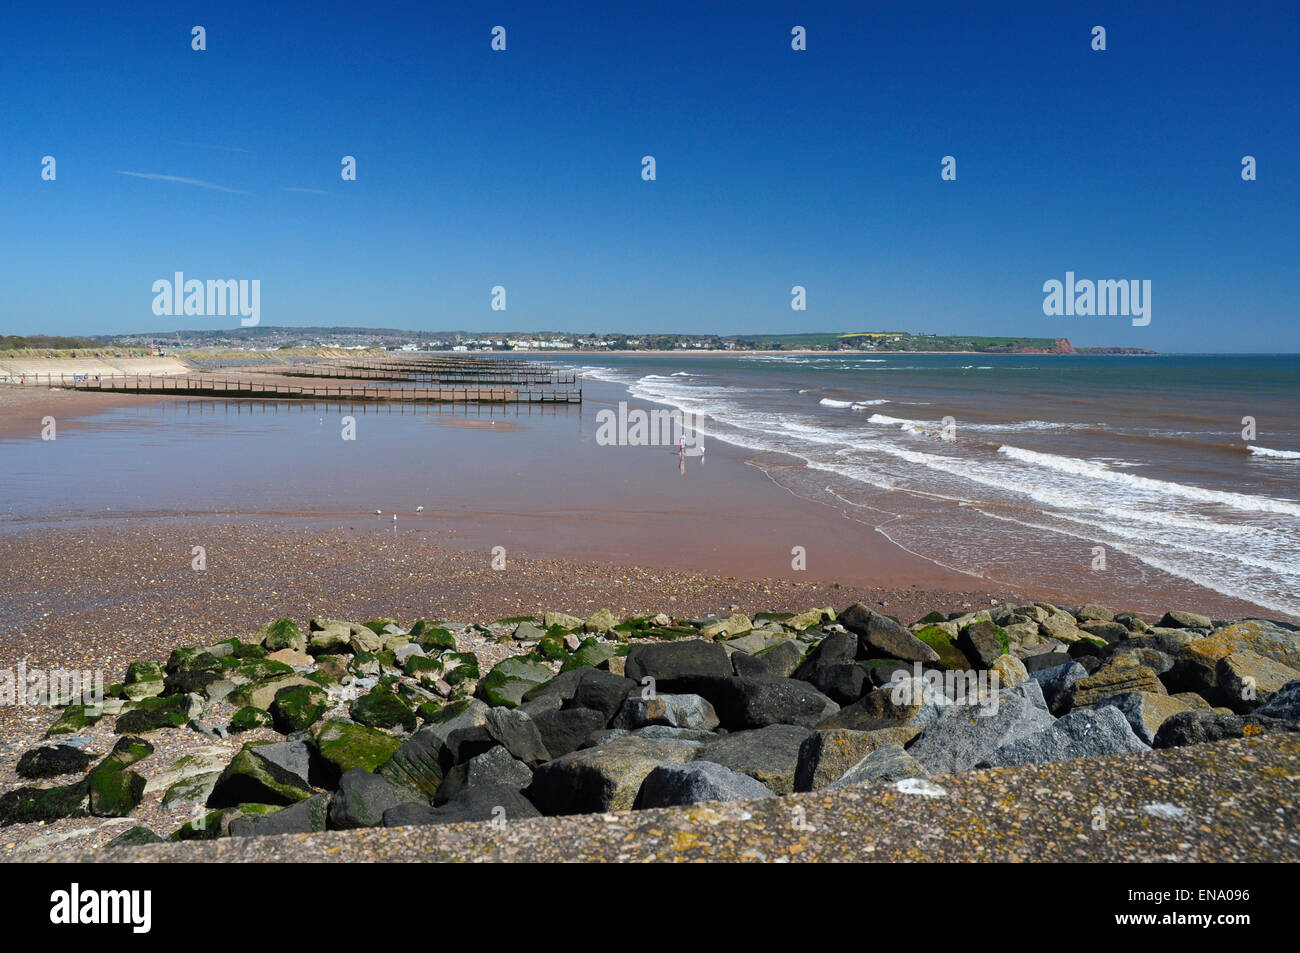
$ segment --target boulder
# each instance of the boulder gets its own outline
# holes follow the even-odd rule
[[[933,663],[939,661],[939,653],[917,638],[900,623],[890,617],[878,614],[858,602],[840,613],[837,622],[858,637],[859,645],[858,654],[865,658],[886,658]]]
[[[414,800],[410,791],[393,784],[387,778],[359,769],[354,769],[343,773],[339,780],[338,789],[329,805],[328,814],[330,828],[344,830],[378,826],[382,823],[384,813],[389,809]]]
[[[531,767],[535,767],[551,759],[537,727],[524,712],[505,708],[492,708],[487,711],[483,724],[455,729],[446,736],[445,760],[450,764],[462,763],[499,745],[504,747],[508,753]]]
[[[608,720],[603,713],[583,708],[569,708],[561,710],[549,711],[531,717],[541,736],[543,743],[553,759],[579,749],[588,737],[604,728]]]
[[[998,676],[997,684],[1003,687],[1013,687],[1027,680],[1029,676],[1026,668],[1021,660],[1012,655],[1001,655],[990,667],[990,671]]]
[[[27,779],[38,780],[70,774],[83,774],[93,761],[93,757],[79,747],[65,744],[43,745],[29,750],[20,757],[16,767],[17,776]]]
[[[1129,723],[1135,735],[1147,745],[1152,745],[1162,724],[1173,715],[1189,710],[1185,703],[1171,696],[1148,692],[1126,692],[1100,700],[1095,705],[1096,710],[1108,706],[1119,710]]]
[[[1273,694],[1272,698],[1255,711],[1255,716],[1265,717],[1294,722],[1300,722],[1300,679],[1288,683]]]
[[[731,733],[702,746],[694,760],[714,763],[750,776],[778,794],[792,793],[799,762],[800,748],[811,733],[807,728],[786,724],[774,724],[766,727]]]
[[[882,729],[906,727],[920,729],[937,718],[940,711],[952,705],[948,698],[922,678],[908,678],[888,683],[857,702],[824,719],[815,726],[820,729],[848,729],[864,733]]]
[[[1094,673],[1074,683],[1071,690],[1072,703],[1071,707],[1075,709],[1089,707],[1102,699],[1127,692],[1144,692],[1167,694],[1166,690],[1153,670],[1140,664],[1138,659],[1130,654],[1122,654],[1114,657]]]
[[[990,669],[997,659],[1008,653],[1010,649],[1009,637],[1004,629],[991,621],[980,621],[972,624],[962,629],[956,642],[966,655],[972,666],[981,669]]]
[[[662,765],[653,769],[643,782],[636,806],[643,809],[677,806],[709,801],[730,801],[774,797],[772,791],[751,776],[711,762],[695,761],[687,763]]]
[[[645,676],[654,679],[656,691],[666,693],[700,693],[695,689],[703,681],[731,676],[733,672],[729,656],[721,644],[697,640],[688,640],[672,643],[643,643],[632,646],[626,658],[626,677],[640,685]]]
[[[246,815],[233,818],[229,824],[229,836],[234,837],[263,836],[286,834],[304,834],[325,831],[332,795],[326,791],[278,811],[260,815]]]
[[[304,653],[308,644],[306,638],[292,620],[285,618],[267,624],[260,628],[255,637],[258,642],[271,653],[285,648]]]
[[[1160,627],[1175,628],[1203,628],[1208,629],[1212,627],[1212,620],[1207,616],[1192,612],[1180,610],[1171,610],[1164,615],[1158,624]]]
[[[877,783],[891,783],[910,778],[927,777],[926,767],[907,753],[899,743],[887,743],[867,755],[851,767],[838,779],[830,784],[829,788],[836,788]]]
[[[239,751],[221,774],[208,799],[207,806],[211,808],[235,807],[244,803],[251,803],[286,806],[308,798],[313,793],[306,779],[307,766],[289,758],[286,752],[269,752],[265,758],[257,750],[261,747],[276,747],[250,744]]]
[[[500,744],[487,751],[451,768],[447,772],[433,799],[434,806],[445,804],[467,787],[477,785],[509,787],[522,791],[530,785],[534,773],[525,763],[515,758]]]
[[[1148,746],[1137,737],[1125,716],[1116,707],[1073,710],[1042,731],[1021,737],[1002,745],[977,763],[976,767],[984,768],[1048,762],[1123,753],[1134,753],[1148,750]]]
[[[690,761],[696,750],[694,745],[682,742],[649,740],[633,736],[622,736],[597,747],[575,751],[542,765],[536,771],[526,796],[545,815],[589,813],[631,809],[645,777],[659,764]]]
[[[1075,684],[1088,676],[1087,670],[1078,662],[1071,660],[1051,668],[1041,669],[1030,672],[1030,677],[1039,684],[1049,711],[1054,715],[1058,716],[1067,712],[1073,701],[1072,689]]]
[[[286,734],[307,729],[321,718],[330,706],[328,694],[320,687],[300,686],[289,686],[277,693],[269,711],[276,729]]]
[[[699,633],[707,639],[714,639],[740,636],[752,630],[753,626],[749,618],[740,614],[735,614],[724,620],[721,620],[704,625]]]
[[[465,788],[447,803],[435,808],[413,803],[400,805],[385,812],[383,818],[384,827],[393,827],[490,821],[496,824],[507,824],[513,820],[541,816],[536,807],[519,791],[507,786],[477,785]]]
[[[711,731],[719,726],[720,721],[712,705],[698,694],[669,694],[643,698],[637,693],[625,699],[612,723],[615,728],[635,729],[651,725],[662,725]]]
[[[860,731],[845,729],[816,730],[803,741],[799,750],[794,785],[795,792],[819,790],[837,781],[851,768],[877,749],[891,744],[904,745],[921,732],[919,727],[902,726],[871,731]]]
[[[565,703],[565,707],[576,707],[601,712],[605,717],[607,722],[615,716],[629,697],[639,689],[637,683],[627,678],[593,668],[579,670],[571,698]]]
[[[360,724],[377,729],[398,728],[410,732],[415,731],[418,723],[416,716],[410,705],[396,693],[376,689],[351,702],[349,713],[353,720]]]
[[[1000,692],[982,704],[953,706],[942,709],[908,750],[910,755],[920,762],[932,776],[968,770],[1001,747],[1050,727],[1055,721],[1049,713],[1037,682],[1031,680]]]
[[[722,725],[731,730],[742,730],[781,724],[814,727],[840,710],[838,705],[807,683],[796,679],[737,677],[702,680],[698,683],[699,693],[711,702]]]
[[[373,772],[392,758],[402,744],[399,740],[382,731],[342,720],[329,720],[315,728],[315,743],[321,759],[328,764],[339,774],[355,769]]]
[[[46,823],[64,818],[84,817],[88,814],[89,796],[89,780],[84,778],[72,784],[54,787],[23,787],[0,794],[0,827],[23,823]]]
[[[1300,678],[1300,671],[1249,650],[1241,650],[1221,658],[1216,665],[1217,684],[1229,707],[1239,713],[1246,713],[1268,701],[1287,684]]]

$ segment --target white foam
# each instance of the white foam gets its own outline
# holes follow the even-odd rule
[[[1250,446],[1249,449],[1252,455],[1273,459],[1300,460],[1300,451],[1295,451],[1277,450],[1256,446]]]

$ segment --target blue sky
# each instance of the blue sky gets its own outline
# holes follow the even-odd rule
[[[239,325],[234,318],[154,316],[152,282],[172,276],[260,279],[263,325],[335,324],[437,329],[767,332],[891,328],[936,332],[1067,336],[1077,344],[1142,346],[1179,351],[1300,351],[1300,210],[1297,4],[1091,3],[958,4],[662,3],[335,4],[220,3],[8,5],[0,20],[3,146],[0,150],[0,333],[90,333]],[[1152,280],[1152,324],[1138,329],[1123,317],[1046,317],[1041,284],[1070,270],[1080,277]],[[507,312],[489,310],[491,286],[507,288]],[[791,311],[790,288],[807,287],[808,311]],[[490,50],[491,27],[507,27],[507,52]],[[357,181],[340,180],[341,156],[357,157]],[[807,27],[808,51],[791,51],[790,29]],[[1259,180],[1242,182],[1239,163],[1256,155]],[[940,181],[942,156],[957,158],[957,181]],[[640,158],[655,155],[658,180],[642,181]],[[193,25],[207,28],[207,51],[190,50]],[[1091,51],[1090,30],[1106,26],[1107,51]],[[41,181],[42,156],[57,158],[57,180]],[[122,173],[191,179],[217,188]]]

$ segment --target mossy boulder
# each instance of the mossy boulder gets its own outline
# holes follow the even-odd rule
[[[307,729],[321,718],[329,708],[329,697],[322,688],[299,685],[295,685],[284,689],[277,693],[270,709],[276,729],[286,734]]]
[[[294,674],[294,669],[288,664],[268,658],[239,660],[228,672],[228,677],[239,683],[243,683],[266,680]]]
[[[670,641],[685,637],[698,635],[698,632],[691,626],[657,626],[644,629],[638,634],[642,637]]]
[[[130,846],[141,846],[149,844],[163,842],[163,838],[147,827],[136,826],[113,838],[105,845],[105,849]]]
[[[341,774],[351,769],[360,769],[372,772],[389,760],[401,745],[399,740],[377,729],[339,720],[330,720],[318,726],[315,733],[316,746],[320,756]]]
[[[287,618],[281,618],[261,627],[258,631],[255,638],[268,652],[274,652],[283,649],[291,649],[298,652],[305,652],[307,645],[307,639],[293,621]]]
[[[248,743],[237,753],[219,777],[206,804],[212,808],[232,807],[246,802],[285,806],[310,797],[313,793],[302,777],[277,764],[274,760],[257,757],[257,743]]]
[[[189,695],[171,695],[147,698],[131,703],[132,707],[118,716],[114,728],[118,734],[147,732],[167,728],[178,728],[186,725],[195,714],[195,699]]]
[[[236,733],[263,728],[273,728],[274,720],[271,714],[266,710],[251,706],[244,706],[234,713],[231,719],[229,730]]]
[[[478,681],[480,674],[477,656],[471,652],[460,653],[456,652],[446,652],[440,657],[443,667],[442,679],[452,686],[471,680]]]
[[[551,661],[564,661],[569,655],[561,637],[547,635],[540,640],[535,650],[541,657]]]
[[[549,680],[553,673],[540,659],[521,656],[508,658],[497,664],[489,674],[478,682],[476,696],[491,706],[514,708],[521,704],[524,693],[536,685]]]
[[[293,675],[255,681],[239,686],[228,695],[227,700],[234,705],[242,707],[249,706],[269,710],[277,695],[284,689],[298,685],[319,688],[318,684],[303,676]]]
[[[362,725],[374,728],[401,728],[407,731],[414,731],[417,726],[417,720],[413,710],[407,702],[395,694],[383,691],[373,691],[351,702],[349,712],[353,720]]]
[[[948,632],[936,625],[928,625],[914,633],[916,638],[934,650],[939,656],[939,667],[949,670],[968,670],[971,666],[970,661]]]
[[[89,778],[68,785],[48,788],[26,787],[7,792],[0,796],[0,827],[16,824],[48,822],[64,818],[86,817],[88,811],[89,791]]]
[[[615,646],[597,641],[596,637],[587,637],[579,646],[564,662],[561,666],[561,672],[568,671],[588,666],[595,667],[615,655]]]
[[[457,647],[454,635],[447,629],[436,624],[421,620],[412,627],[409,633],[411,640],[417,643],[427,652],[438,652],[446,650],[455,651]]]
[[[102,708],[77,704],[68,706],[47,732],[48,737],[63,734],[74,734],[97,723],[102,716]]]
[[[209,812],[202,817],[186,823],[168,839],[174,841],[211,840],[229,836],[231,822],[239,818],[264,816],[282,809],[284,805],[272,805],[257,803],[242,803],[237,805]]]
[[[166,675],[162,667],[156,663],[136,661],[129,664],[121,690],[123,696],[133,700],[163,694]]]
[[[142,802],[146,782],[144,777],[110,756],[92,771],[88,777],[89,795],[89,812],[92,816],[105,817],[126,817]]]

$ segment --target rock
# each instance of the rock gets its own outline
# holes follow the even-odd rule
[[[25,752],[20,758],[16,767],[17,776],[27,779],[43,779],[69,774],[83,774],[94,760],[92,756],[75,746],[63,744],[55,744],[36,747]]]
[[[700,693],[696,689],[702,681],[732,676],[733,670],[727,652],[720,644],[696,640],[673,643],[645,643],[632,646],[626,658],[626,676],[638,684],[646,677],[654,678],[656,691],[663,693]]]
[[[561,664],[561,673],[587,667],[596,667],[608,661],[615,654],[616,648],[613,644],[599,641],[592,635],[581,642],[568,658]]]
[[[396,786],[384,777],[359,769],[353,769],[343,773],[339,780],[338,789],[329,805],[328,813],[329,825],[332,829],[347,830],[379,826],[382,822],[385,811],[398,805],[413,802],[411,791]]]
[[[983,704],[954,706],[942,709],[908,750],[910,755],[920,762],[932,776],[968,770],[999,748],[1050,727],[1055,721],[1048,712],[1037,682],[1030,680],[1017,686],[999,691],[994,699]]]
[[[146,782],[144,777],[110,755],[90,772],[88,778],[89,800],[88,810],[92,816],[105,817],[126,817],[142,802]]]
[[[45,823],[64,818],[86,817],[89,800],[89,779],[82,779],[72,784],[50,788],[26,787],[13,790],[0,795],[0,827],[23,823]]]
[[[547,632],[546,628],[531,620],[526,620],[519,623],[512,632],[512,638],[517,641],[539,641],[546,636]]]
[[[653,741],[633,736],[622,736],[598,747],[579,750],[557,758],[539,767],[527,792],[528,799],[545,815],[589,813],[631,809],[645,777],[660,764],[690,761],[696,750],[693,744],[668,741]]]
[[[1067,760],[1077,758],[1146,751],[1149,747],[1137,737],[1125,716],[1116,707],[1106,707],[1071,711],[1045,730],[1005,743],[975,765],[984,768]]]
[[[1213,626],[1210,617],[1191,612],[1178,610],[1171,610],[1164,615],[1158,625],[1162,627],[1175,628],[1203,628],[1208,629]]]
[[[404,804],[386,811],[383,819],[384,827],[390,827],[491,821],[495,824],[507,824],[513,820],[540,816],[539,811],[522,793],[508,786],[478,785],[465,788],[449,802],[439,807],[433,808],[418,804]]]
[[[206,804],[222,773],[219,769],[182,778],[166,788],[162,798],[162,806],[167,809]],[[145,791],[148,793],[148,784]]]
[[[1064,651],[1049,651],[1024,657],[1022,661],[1031,677],[1037,672],[1048,670],[1064,664],[1071,664],[1074,660]]]
[[[751,776],[711,762],[694,761],[689,763],[662,765],[650,772],[643,783],[636,806],[643,809],[677,806],[709,801],[727,801],[774,797],[772,791]]]
[[[1108,706],[1117,709],[1127,720],[1136,736],[1148,745],[1152,745],[1162,724],[1172,715],[1189,710],[1185,703],[1168,695],[1146,692],[1127,692],[1099,700],[1094,707],[1098,709]]]
[[[214,746],[194,750],[180,757],[165,769],[150,777],[144,789],[145,795],[167,790],[179,783],[195,777],[213,775],[213,781],[226,765],[229,753],[225,748]]]
[[[1058,716],[1067,712],[1073,701],[1073,685],[1088,676],[1088,672],[1080,663],[1071,660],[1056,666],[1031,672],[1030,677],[1039,684],[1049,711],[1054,715]]]
[[[1066,643],[1073,643],[1078,641],[1084,634],[1077,626],[1075,618],[1067,613],[1057,611],[1048,615],[1045,619],[1038,621],[1040,632],[1045,636]]]
[[[302,676],[290,675],[266,679],[255,680],[239,686],[226,699],[233,705],[252,707],[268,710],[279,692],[289,687],[300,686],[315,688],[321,687],[315,682]]]
[[[340,774],[349,770],[358,769],[372,772],[391,759],[401,746],[399,740],[379,730],[340,720],[330,720],[317,727],[315,734],[315,743],[321,758]]]
[[[547,612],[544,616],[544,625],[548,630],[556,626],[568,630],[582,629],[584,623],[583,619],[563,613],[553,612]]]
[[[132,846],[140,846],[163,842],[163,838],[158,835],[149,828],[141,826],[136,826],[113,838],[104,845],[105,850],[121,847]]]
[[[766,668],[766,673],[778,677],[791,677],[801,662],[803,654],[798,642],[787,639],[780,642],[755,654],[752,659]],[[743,676],[761,674],[754,670],[742,671],[737,664],[735,674]],[[737,661],[733,657],[733,665]]]
[[[1074,614],[1075,618],[1080,622],[1094,621],[1107,623],[1115,621],[1115,612],[1107,607],[1094,604],[1086,604],[1079,607]]]
[[[447,772],[433,799],[433,804],[438,807],[446,803],[468,786],[487,785],[510,787],[521,791],[532,782],[533,772],[525,763],[515,758],[500,744],[487,751],[451,768]]]
[[[138,661],[129,664],[123,686],[123,694],[129,699],[133,700],[160,695],[165,689],[165,674],[163,668],[155,663]]]
[[[1244,737],[1245,720],[1241,716],[1209,710],[1192,710],[1171,715],[1161,725],[1155,736],[1153,747],[1159,749]]]
[[[1130,655],[1116,655],[1095,673],[1077,681],[1072,687],[1072,709],[1089,707],[1100,700],[1118,694],[1135,691],[1168,694],[1153,670],[1139,664],[1137,659]]]
[[[600,609],[581,624],[584,631],[595,633],[602,633],[611,631],[619,622],[609,609]]]
[[[1241,650],[1221,658],[1215,666],[1218,686],[1229,707],[1238,713],[1245,714],[1270,699],[1287,684],[1300,678],[1300,671],[1249,650]]]
[[[807,737],[800,746],[794,784],[795,792],[819,790],[840,779],[852,767],[875,750],[890,744],[904,745],[921,732],[919,727],[900,726],[872,731],[858,731],[846,729],[817,730]]]
[[[239,732],[272,727],[275,722],[269,711],[251,706],[245,706],[236,711],[232,717],[229,728],[231,732]]]
[[[532,688],[553,678],[551,670],[539,660],[518,656],[500,661],[479,683],[476,695],[492,707],[517,707],[522,703],[524,695]]]
[[[748,617],[740,614],[735,614],[726,619],[707,624],[701,628],[700,634],[709,639],[716,639],[722,637],[734,637],[742,635],[752,630],[753,626]]]
[[[634,729],[650,725],[662,725],[711,731],[719,726],[720,721],[712,705],[702,697],[693,694],[671,695],[660,695],[647,699],[634,694],[625,699],[613,722],[615,728]]]
[[[97,723],[103,715],[102,709],[95,707],[77,704],[68,706],[47,732],[47,736],[55,736],[63,734],[73,734]]]
[[[935,650],[918,639],[900,623],[890,617],[877,614],[860,603],[856,603],[838,615],[838,623],[859,638],[859,656],[866,658],[888,658],[927,663],[939,661],[939,655]]]
[[[446,736],[446,749],[451,764],[460,764],[500,744],[513,757],[534,768],[551,759],[539,731],[528,716],[521,711],[503,708],[492,708],[487,711],[483,724],[455,729]]]
[[[1102,639],[1108,643],[1117,643],[1128,638],[1130,634],[1128,628],[1119,622],[1099,622],[1082,622],[1079,627],[1081,631],[1088,635]]]
[[[445,744],[444,735],[434,728],[427,725],[401,745],[389,761],[383,764],[376,773],[391,780],[397,785],[418,792],[427,801],[431,801],[444,777],[443,765]]]
[[[565,703],[565,707],[575,707],[598,711],[605,715],[607,722],[615,716],[625,702],[638,688],[637,684],[629,679],[596,669],[587,668],[579,671],[571,698]]]
[[[847,729],[863,732],[870,732],[882,729],[909,727],[920,729],[937,719],[940,711],[952,704],[948,698],[923,679],[912,678],[888,683],[852,705],[846,707],[815,725],[820,729]]]
[[[866,670],[855,661],[859,642],[856,635],[846,632],[826,636],[794,672],[794,678],[810,682],[821,692],[839,704],[850,704],[863,696],[867,679]]]
[[[711,702],[723,726],[733,730],[751,729],[780,724],[813,727],[840,710],[837,704],[805,682],[796,679],[737,677],[697,680],[698,693]]]
[[[295,761],[289,762],[289,751],[270,752],[263,758],[257,748],[278,746],[249,744],[239,751],[221,774],[207,802],[209,808],[234,807],[244,803],[253,803],[285,806],[308,798],[313,794],[305,778],[307,767]]]
[[[307,729],[321,718],[330,706],[328,696],[324,690],[308,686],[291,686],[280,691],[275,697],[270,710],[276,729],[286,734]]]
[[[812,609],[784,620],[783,625],[796,631],[801,631],[820,624],[824,620],[828,618],[834,620],[835,614],[826,609]]]
[[[1300,723],[1300,680],[1290,682],[1275,692],[1270,700],[1256,710],[1255,715],[1261,717],[1265,717]]]
[[[315,661],[313,657],[305,652],[289,648],[285,648],[271,653],[266,657],[270,660],[292,667],[313,666]]]
[[[715,763],[750,776],[778,794],[793,793],[801,746],[811,733],[808,729],[789,724],[774,724],[767,727],[731,733],[701,747],[694,760]]]
[[[883,745],[864,757],[828,787],[835,788],[870,784],[895,782],[910,778],[921,778],[927,775],[925,767],[907,753],[899,743],[889,743]]]
[[[242,816],[232,819],[229,824],[229,837],[264,836],[287,834],[305,834],[319,832],[326,830],[332,795],[326,791],[270,814]]]
[[[175,695],[166,697],[146,698],[132,703],[133,707],[118,716],[115,723],[115,731],[120,734],[135,734],[168,728],[182,727],[202,712],[202,704],[197,695]]]
[[[961,670],[970,668],[970,662],[966,654],[958,644],[956,627],[945,624],[930,624],[922,627],[914,633],[915,637],[935,651],[939,658],[937,663],[939,667],[948,670]]]
[[[358,723],[373,728],[399,728],[408,732],[415,732],[418,722],[414,712],[408,703],[399,696],[393,693],[376,689],[352,702],[349,708],[350,717]]]
[[[271,653],[284,649],[290,649],[296,652],[305,652],[307,645],[306,639],[293,621],[286,619],[280,619],[261,627],[254,638]]]
[[[1010,651],[1010,641],[1004,629],[990,621],[982,621],[971,624],[960,631],[957,642],[973,666],[980,669],[990,669],[996,660]]]
[[[608,721],[604,713],[583,708],[570,708],[562,710],[548,711],[531,717],[539,732],[546,748],[554,759],[576,750],[582,746],[586,738],[605,727]]]
[[[998,677],[998,684],[1002,687],[1013,687],[1027,680],[1029,676],[1026,668],[1021,660],[1011,655],[1001,655],[990,667],[990,671],[996,673]]]

